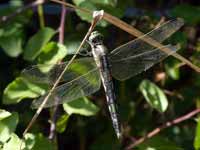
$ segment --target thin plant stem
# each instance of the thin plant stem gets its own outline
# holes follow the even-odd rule
[[[45,21],[44,16],[43,5],[41,4],[39,4],[37,8],[38,10],[38,14],[40,26],[40,28],[44,28],[45,26]]]
[[[55,104],[57,104],[53,107],[52,114],[52,118],[50,124],[51,124],[50,127],[49,139],[52,140],[53,140],[56,134],[56,123],[59,109],[59,105],[58,105],[60,100],[59,98],[55,98]],[[64,39],[65,23],[66,11],[66,7],[62,5],[61,17],[59,29],[59,43],[63,44],[64,43]]]
[[[150,132],[145,136],[140,138],[134,142],[130,144],[130,145],[126,147],[126,150],[129,150],[133,148],[142,143],[148,139],[151,138],[161,132],[163,129],[168,128],[172,126],[180,123],[191,118],[192,117],[197,114],[200,113],[200,109],[198,109],[200,108],[196,109],[186,114],[171,121],[169,121],[160,126],[156,128]]]

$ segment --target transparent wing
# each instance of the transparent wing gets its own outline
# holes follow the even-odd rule
[[[61,80],[60,86],[59,86],[54,90],[47,103],[44,107],[49,107],[55,105],[55,99],[58,99],[59,104],[82,97],[85,95],[89,95],[93,93],[99,89],[101,84],[98,70],[94,61],[92,58],[83,58],[81,59],[77,59],[72,63],[68,69],[64,74]],[[51,88],[68,62],[66,62],[61,64],[51,65],[49,70],[49,65],[40,65],[34,66],[28,69],[26,69],[22,72],[22,76],[26,78],[30,81],[37,84],[38,83],[44,83],[48,85],[50,87],[47,89],[51,89]],[[33,107],[35,108],[39,107],[43,100],[46,95],[45,95],[40,98],[34,101],[33,103]]]
[[[145,71],[151,67],[155,64],[159,62],[163,59],[167,57],[170,54],[167,54],[162,51],[158,48],[156,49],[132,56],[124,58],[125,59],[115,60],[110,60],[111,64],[111,70],[112,74],[116,79],[121,80],[125,80],[133,76],[142,72],[143,71]],[[176,51],[178,48],[179,47],[168,45],[164,47],[167,47],[171,49],[172,49],[172,53]]]
[[[91,70],[85,74],[78,77],[58,87],[52,92],[50,97],[45,105],[45,107],[49,107],[53,106],[57,104],[61,104],[65,102],[71,101],[79,98],[85,96],[89,95],[97,91],[100,87],[101,83],[98,70],[96,67],[95,69]],[[38,108],[41,104],[48,93],[47,94],[34,101],[33,100],[32,107],[34,108]]]
[[[113,60],[119,60],[124,58],[129,57],[143,53],[149,51],[153,50],[155,47],[152,46],[142,40],[144,38],[148,36],[155,40],[159,42],[162,42],[169,37],[181,27],[184,23],[182,19],[174,19],[176,20],[171,20],[167,22],[156,28],[150,32],[141,37],[131,41],[123,45],[118,47],[111,52],[110,54],[110,58]]]
[[[131,41],[123,45],[118,47],[110,53],[110,57],[109,55],[111,66],[112,64],[112,72],[113,76],[119,80],[125,80],[143,71],[144,70],[146,70],[156,63],[160,61],[168,55],[163,52],[158,48],[156,49],[152,46],[142,40],[144,38],[148,36],[155,40],[159,42],[162,42],[170,36],[180,28],[184,23],[182,19],[175,19],[177,20],[172,20],[165,23],[160,26],[160,27],[156,28],[150,32],[141,37]],[[172,47],[168,45],[167,47],[172,48]],[[172,49],[176,50],[176,47]]]
[[[21,74],[24,77],[35,83],[44,83],[50,85],[48,86],[52,86],[58,78],[61,73],[65,67],[68,63],[69,62],[63,62],[65,63],[55,64],[49,64],[37,65],[24,69]],[[78,76],[82,74],[84,74],[93,69],[96,68],[96,65],[93,59],[94,58],[87,57],[86,58],[76,59],[72,63],[64,74],[60,82],[68,82],[74,79]]]

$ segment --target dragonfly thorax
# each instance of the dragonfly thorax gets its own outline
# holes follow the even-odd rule
[[[91,45],[92,47],[92,53],[96,63],[99,68],[100,66],[100,62],[103,56],[104,57],[105,57],[107,53],[107,50],[105,46],[103,45]]]
[[[91,45],[92,51],[93,56],[96,62],[97,66],[101,65],[100,64],[101,57],[106,55],[107,53],[107,49],[104,45],[103,42],[103,38],[102,34],[98,33],[100,32],[95,31],[93,32],[92,32],[89,38],[89,44]]]

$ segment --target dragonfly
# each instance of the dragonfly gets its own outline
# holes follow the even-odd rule
[[[75,59],[66,72],[65,72],[60,81],[60,83],[51,94],[45,106],[46,108],[54,106],[60,104],[66,103],[70,101],[75,100],[84,96],[88,96],[94,93],[100,89],[102,83],[103,85],[112,122],[115,132],[118,138],[121,138],[122,134],[120,122],[118,118],[118,111],[112,78],[113,77],[118,80],[123,81],[128,79],[144,71],[145,71],[171,54],[176,52],[179,48],[171,44],[163,45],[163,47],[156,48],[147,43],[143,41],[143,38],[150,37],[155,40],[161,43],[182,27],[184,23],[182,19],[175,19],[166,22],[154,29],[148,33],[140,37],[118,47],[110,52],[109,52],[103,42],[103,37],[100,33],[96,31],[92,32],[87,42],[91,45],[92,53],[93,57],[86,57]],[[22,73],[22,75],[34,83],[43,84],[47,85],[49,89],[53,86],[55,82],[65,67],[68,62],[58,64],[50,65],[37,65],[30,68],[25,69]],[[45,97],[48,93],[48,90],[41,97],[33,101],[32,106],[34,108],[39,108]],[[162,48],[167,48],[171,49],[171,53],[166,53],[160,50]]]

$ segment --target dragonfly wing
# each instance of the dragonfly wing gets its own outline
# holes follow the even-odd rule
[[[150,37],[155,40],[159,42],[162,42],[169,37],[180,28],[184,24],[183,20],[179,18],[179,19],[172,20],[168,21],[160,26],[156,28],[150,32],[140,37],[114,49],[110,54],[110,58],[113,60],[117,60],[121,59],[135,55],[143,53],[147,51],[150,51],[156,48],[147,43],[142,40],[142,39],[146,37]]]
[[[162,51],[159,48],[149,51],[136,55],[125,58],[118,60],[111,60],[111,71],[113,76],[117,79],[122,81],[127,79],[142,72],[143,71],[145,71],[151,67],[155,64],[159,62],[163,59],[167,57],[170,54],[167,54]],[[167,45],[163,47],[166,47],[172,49],[172,53],[176,52],[177,49],[178,51],[178,47],[170,45]],[[124,69],[119,69],[119,68],[123,68]]]
[[[62,85],[57,87],[51,94],[46,104],[45,103],[45,107],[49,107],[53,106],[57,104],[60,104],[77,99],[81,97],[89,95],[95,92],[100,88],[101,82],[100,80],[98,68],[94,68],[88,72]],[[43,96],[38,99],[33,101],[32,106],[32,108],[38,108],[41,104],[48,93],[47,94]]]
[[[24,77],[30,81],[34,83],[44,83],[50,86],[52,86],[58,78],[61,73],[65,67],[68,63],[69,62],[64,62],[66,63],[54,64],[48,64],[36,65],[29,68],[23,70],[21,74]],[[72,63],[64,74],[60,82],[67,82],[76,78],[80,75],[85,73],[94,68],[96,68],[96,65],[93,59],[94,58],[88,57],[85,58],[77,59]]]
[[[54,90],[47,103],[44,107],[49,107],[55,105],[55,99],[58,98],[60,104],[66,101],[76,99],[85,95],[88,95],[95,92],[96,91],[100,88],[100,79],[97,67],[95,63],[93,58],[89,57],[86,58],[76,59],[75,59],[64,74],[61,79],[58,87]],[[22,72],[22,76],[24,77],[33,83],[37,84],[41,84],[43,83],[47,85],[49,90],[50,89],[51,89],[53,85],[65,67],[68,63],[69,62],[65,62],[65,63],[50,65],[40,65],[34,66],[28,69],[26,69]],[[45,95],[38,99],[33,102],[33,107],[39,107],[39,106],[44,99]]]

